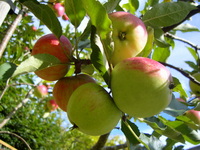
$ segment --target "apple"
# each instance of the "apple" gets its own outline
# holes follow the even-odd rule
[[[34,26],[31,27],[33,31],[37,31],[37,28]]]
[[[72,46],[68,38],[62,35],[59,40],[54,34],[48,34],[43,36],[39,39],[38,39],[34,46],[32,50],[32,55],[40,54],[44,53],[53,55],[59,59],[61,63],[54,66],[50,67],[35,71],[36,76],[37,75],[44,80],[53,81],[57,80],[65,76],[69,69],[69,64],[71,57]]]
[[[57,109],[58,107],[58,106],[54,99],[50,99],[52,100],[47,101],[47,108],[50,110],[48,111],[53,111]]]
[[[53,95],[55,100],[58,105],[63,111],[67,112],[67,105],[70,97],[75,90],[77,88],[81,85],[90,82],[95,82],[95,80],[91,77],[89,75],[83,74],[79,74],[79,75],[67,77],[65,77],[57,81],[53,89]]]
[[[66,21],[69,20],[68,16],[65,14],[63,14],[62,19]]]
[[[120,12],[114,12],[109,14],[109,17],[112,22],[112,26],[113,30],[112,36],[114,44],[114,49],[111,58],[111,62],[113,66],[114,66],[119,62],[127,58],[135,57],[138,54],[142,51],[145,46],[147,42],[148,34],[145,26],[143,22],[138,18],[132,14],[131,13],[119,11]]]
[[[95,83],[87,83],[78,87],[72,94],[68,103],[67,109],[68,111],[67,113],[69,120],[77,129],[86,134],[96,136],[105,134],[111,131],[116,126],[120,119],[122,113],[121,112],[116,106],[114,103],[112,98],[104,88],[99,85]]]
[[[60,3],[55,3],[53,6],[53,7],[55,11],[57,16],[60,17],[64,15],[65,11],[65,10],[64,6]]]
[[[200,111],[194,110],[190,110],[186,111],[185,115],[189,118],[196,124],[200,125]]]
[[[189,83],[190,88],[193,93],[197,96],[200,96],[200,85],[199,85],[195,83],[190,80]],[[200,73],[199,72],[192,75],[197,81],[200,81]]]
[[[133,117],[139,117],[141,118],[150,117],[159,113],[168,106],[171,100],[172,96],[172,92],[169,86],[172,82],[172,78],[170,73],[167,68],[160,63],[151,59],[143,57],[132,57],[134,58],[129,58],[122,61],[117,64],[114,68],[111,75],[111,88],[114,101],[120,110],[129,115]]]
[[[43,85],[39,85],[35,88],[34,93],[34,95],[39,98],[46,97],[44,96],[48,95],[48,90],[47,86]]]

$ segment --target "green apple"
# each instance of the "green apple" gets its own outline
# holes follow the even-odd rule
[[[81,131],[86,134],[96,136],[105,134],[109,132],[116,126],[119,121],[121,116],[121,112],[116,106],[114,103],[112,98],[104,88],[99,85],[95,83],[86,83],[77,88],[72,94],[68,103],[67,110],[68,117],[71,123]]]
[[[148,58],[142,57],[132,57],[134,58],[129,58],[122,61],[115,66],[112,72],[111,77],[111,88],[114,101],[120,110],[129,115],[133,117],[138,117],[142,118],[146,117],[150,117],[159,113],[168,106],[170,102],[172,97],[172,93],[169,87],[172,81],[171,75],[167,68],[158,62]]]
[[[127,12],[123,12],[121,11],[119,12],[114,12],[109,14],[109,17],[112,22],[112,26],[113,30],[112,36],[114,43],[114,48],[113,53],[111,57],[111,62],[114,67],[118,62],[119,62],[127,58],[129,58],[134,57],[142,51],[146,44],[148,35],[147,32],[146,28],[143,22],[138,18],[132,14]]]
[[[48,34],[43,36],[39,39],[38,39],[34,46],[32,50],[32,55],[41,54],[48,54],[52,55],[56,57],[60,60],[61,63],[54,66],[50,67],[35,71],[36,76],[37,75],[44,80],[53,81],[57,80],[65,76],[69,69],[69,63],[71,58],[71,54],[72,48],[71,44],[67,37],[66,37],[62,35],[59,40],[54,34]]]
[[[53,95],[55,100],[58,105],[63,111],[67,112],[67,105],[70,97],[75,90],[77,88],[81,85],[90,82],[95,82],[95,80],[91,77],[89,75],[83,74],[79,74],[79,75],[67,77],[65,77],[57,81],[53,89]]]
[[[199,85],[195,83],[190,80],[189,83],[190,88],[193,93],[197,96],[200,96],[200,85]],[[200,81],[200,73],[199,72],[192,75],[197,81]]]
[[[194,110],[190,110],[186,111],[185,115],[189,118],[196,124],[200,125],[200,111]]]
[[[34,90],[34,95],[39,98],[45,97],[48,93],[48,89],[47,86],[43,85],[38,85]]]

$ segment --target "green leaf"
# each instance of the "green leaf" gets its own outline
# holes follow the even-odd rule
[[[65,9],[66,13],[70,19],[71,23],[76,27],[78,27],[85,16],[86,12],[83,6],[82,1],[83,0],[65,0]]]
[[[188,14],[191,10],[196,9],[196,7],[195,6],[190,4],[191,3],[184,2],[178,1],[180,2],[162,3],[160,3],[153,6],[153,8],[146,12],[143,17],[142,19],[145,24],[148,25],[155,27],[163,27],[170,26],[177,23],[181,22]]]
[[[193,144],[199,144],[200,140],[200,134],[196,131],[188,127],[184,122],[180,121],[170,121],[166,122],[167,125],[173,128],[181,133],[182,133],[183,136],[185,140]]]
[[[117,6],[118,8],[120,0],[110,0],[104,4],[105,10],[106,8],[107,13],[113,12],[113,10],[115,10]]]
[[[162,111],[174,117],[176,117],[183,114],[187,109],[188,111],[188,107],[177,100],[176,100],[174,96],[173,97],[170,103],[165,109],[166,110]]]
[[[151,52],[153,47],[154,37],[154,29],[149,26],[147,27],[148,35],[148,39],[146,44],[144,48],[138,55],[139,56],[144,57],[148,57],[149,56]]]
[[[93,0],[86,0],[88,1],[82,0],[83,7],[84,7],[91,20],[92,25],[93,25],[97,28],[97,32],[100,36],[102,39],[106,39],[107,34],[111,31],[110,25],[111,27],[111,22],[109,18],[108,19],[108,15],[105,8],[99,1]]]
[[[174,29],[174,30],[184,32],[189,32],[196,31],[200,31],[197,27],[191,25],[191,24],[185,23],[187,24],[181,24],[175,28]]]
[[[52,9],[48,6],[43,4],[37,3],[35,1],[31,0],[27,0],[23,2],[23,6],[24,5],[28,8],[29,8],[32,13],[42,22],[59,38],[62,34],[62,28],[60,23],[58,19]]]
[[[126,120],[127,124],[122,120],[121,123],[121,129],[124,134],[128,140],[131,145],[136,145],[140,143],[140,141],[138,141],[138,139],[132,134],[132,130],[138,137],[140,136],[140,132],[138,128],[135,124],[128,120]],[[131,129],[129,128],[130,127],[131,127]],[[129,125],[129,127],[128,126]]]
[[[176,141],[176,142],[180,142],[184,143],[185,141],[181,133],[168,126],[166,126],[159,118],[153,117],[149,117],[151,118],[145,118],[144,122],[148,124],[151,127],[158,133],[165,136],[170,138]]]
[[[165,41],[167,40],[165,39],[163,30],[160,28],[154,28],[154,34],[156,46],[157,44],[158,46],[163,48],[168,47],[171,45]]]
[[[93,25],[92,27],[91,40],[91,44],[92,52],[90,58],[91,56],[91,60],[94,66],[99,72],[104,79],[107,84],[109,85],[109,81],[110,79],[109,75],[105,66],[106,62],[105,61],[105,56],[104,58],[100,49],[97,44],[96,44],[99,39],[98,38],[96,34],[95,35],[96,29]]]
[[[152,55],[152,59],[157,60],[155,61],[166,62],[167,58],[170,56],[170,52],[169,48],[164,48],[156,47],[156,49],[155,47]]]
[[[16,69],[13,75],[12,75],[13,77],[20,74],[31,72],[33,72],[39,69],[43,69],[54,65],[56,64],[60,64],[60,60],[56,57],[52,55],[48,54],[36,54],[38,55],[34,55],[30,57],[21,63]]]
[[[183,88],[181,83],[180,82],[177,78],[173,77],[173,82],[175,87],[173,89],[174,92],[178,92],[179,93],[181,97],[188,97],[187,93],[186,92]]]
[[[1,64],[0,67],[0,71],[1,69],[0,74],[0,80],[5,81],[11,77],[17,67],[15,64],[8,62]]]
[[[198,52],[194,49],[190,47],[187,47],[187,48],[195,60],[198,61],[199,57],[198,59]]]
[[[149,146],[150,150],[163,150],[164,145],[163,142],[154,136],[151,136],[149,137],[144,134],[141,134],[140,139],[141,137],[141,140]]]
[[[129,0],[129,2],[125,4],[123,4],[123,8],[124,8],[129,12],[133,14],[134,14],[137,9],[138,9],[139,5],[139,1],[137,0]]]

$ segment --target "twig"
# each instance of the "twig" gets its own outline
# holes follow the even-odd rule
[[[29,150],[32,150],[28,143],[20,136],[14,133],[7,131],[0,131],[0,134],[9,134],[14,136],[18,138],[25,143],[26,147],[27,146]]]
[[[176,67],[172,65],[162,62],[159,62],[165,66],[167,66],[176,70],[189,79],[193,82],[198,85],[200,85],[200,82],[196,80],[193,76],[186,72],[181,68]]]
[[[127,143],[123,143],[125,144],[121,144],[113,146],[108,146],[103,148],[102,150],[115,150],[127,148]]]
[[[20,10],[20,11],[18,15],[14,21],[9,28],[1,43],[0,44],[0,58],[1,58],[9,41],[18,25],[22,18],[24,13],[24,9]]]
[[[6,117],[0,124],[0,129],[6,124],[17,111],[18,110],[25,104],[28,102],[29,98],[28,97],[30,93],[31,93],[33,89],[31,89],[27,94],[25,97],[26,98],[22,100],[13,110],[13,111],[10,112]]]
[[[194,15],[200,12],[200,5],[196,7],[198,8],[197,9],[190,11],[190,12],[182,21],[178,23],[167,27],[163,27],[162,29],[165,33],[173,29],[182,23],[187,20]]]
[[[102,149],[104,146],[110,134],[111,133],[106,133],[108,134],[101,135],[98,140],[97,143],[89,150],[102,150]]]
[[[196,50],[200,50],[200,47],[197,45],[196,45],[193,43],[189,41],[182,38],[181,38],[169,33],[165,33],[165,36],[170,38],[173,39],[183,42],[189,45],[195,49]]]

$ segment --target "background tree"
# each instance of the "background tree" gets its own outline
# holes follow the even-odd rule
[[[126,142],[119,139],[107,141],[109,134],[100,136],[99,138],[86,135],[76,130],[72,130],[69,125],[63,125],[68,120],[63,110],[57,109],[51,112],[46,105],[48,101],[53,99],[52,91],[55,83],[43,80],[37,77],[33,72],[41,68],[41,64],[35,62],[36,57],[31,57],[31,51],[36,40],[47,32],[46,27],[59,38],[63,34],[71,41],[73,48],[73,60],[71,64],[70,69],[66,76],[71,76],[80,72],[88,74],[95,78],[98,84],[102,86],[109,91],[109,85],[110,79],[108,71],[112,69],[111,63],[106,61],[108,65],[108,70],[102,60],[108,60],[108,54],[112,51],[110,43],[113,40],[104,36],[110,34],[109,20],[107,14],[114,11],[127,11],[140,17],[147,27],[150,39],[147,43],[146,48],[140,55],[158,61],[164,65],[179,72],[184,76],[197,85],[200,84],[191,74],[199,72],[199,47],[195,44],[176,36],[177,31],[186,32],[199,31],[199,29],[184,23],[196,14],[200,12],[199,1],[184,0],[174,1],[161,1],[155,0],[139,1],[137,0],[125,2],[118,0],[98,1],[90,0],[86,1],[78,0],[52,0],[48,1],[18,0],[13,4],[21,11],[11,10],[10,11],[0,28],[0,38],[1,39],[0,51],[2,55],[0,61],[0,87],[1,91],[0,96],[0,128],[0,136],[2,140],[19,149],[28,149],[26,143],[33,149],[116,149],[122,148],[139,149],[181,149],[186,142],[196,145],[200,144],[199,125],[184,114],[188,109],[194,109],[200,112],[198,94],[193,91],[186,91],[183,87],[178,77],[173,76],[173,98],[170,104],[161,114],[146,118],[130,118],[125,115],[121,119],[119,127],[127,138]],[[191,71],[176,67],[176,64],[168,64],[167,60],[172,53],[176,46],[175,40],[179,40],[190,46],[188,49],[195,61],[188,60],[186,63],[191,67]],[[12,28],[12,23],[16,20],[19,15],[23,16],[5,49],[3,49],[4,40],[8,35],[9,29]],[[37,97],[34,94],[35,87],[42,84],[48,87],[48,95],[41,97]],[[136,121],[144,122],[154,130],[152,134],[143,133],[138,128]],[[47,62],[54,64],[52,57],[44,54],[42,64],[43,68],[49,67]],[[65,12],[61,11],[58,17],[58,12],[54,6],[58,3],[62,3],[61,7],[65,7]],[[12,135],[13,133],[21,137],[26,141],[25,143]],[[165,143],[159,139],[163,136],[167,137]],[[140,5],[144,6],[142,10],[138,10]],[[177,142],[183,145],[176,147]],[[180,97],[182,101],[176,101]],[[170,115],[170,118],[166,117],[166,114]],[[103,53],[102,47],[99,43],[103,44]],[[98,35],[100,40],[96,38]]]

